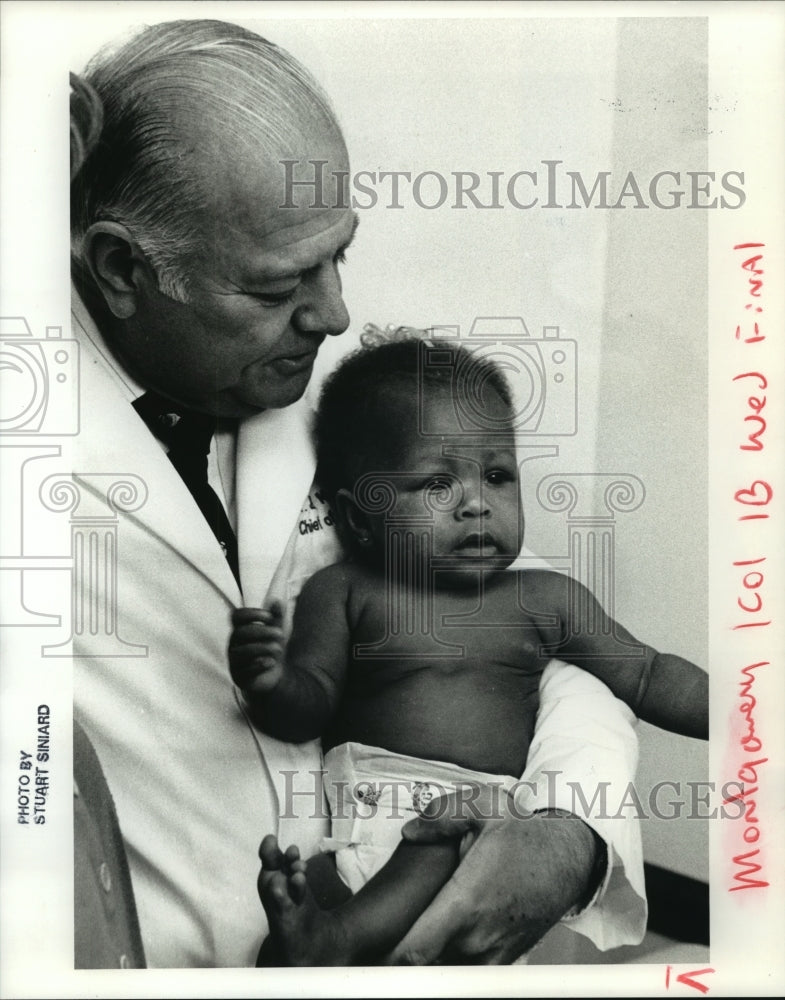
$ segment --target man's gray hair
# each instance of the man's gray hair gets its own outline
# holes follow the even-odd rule
[[[227,158],[252,144],[281,153],[324,121],[340,135],[337,119],[326,94],[301,64],[281,48],[240,26],[215,20],[185,20],[149,26],[120,47],[102,50],[88,65],[83,83],[95,95],[102,118],[99,134],[81,151],[71,188],[72,253],[81,260],[83,237],[90,226],[97,221],[113,221],[129,228],[157,274],[161,291],[179,301],[187,301],[188,277],[185,261],[199,246],[203,235],[194,228],[194,214],[208,201],[207,178],[200,176],[193,159],[194,122],[204,121],[226,144]],[[77,131],[96,134],[95,121],[84,121],[84,109],[81,123],[77,113]],[[72,98],[72,137],[74,126],[74,102]]]

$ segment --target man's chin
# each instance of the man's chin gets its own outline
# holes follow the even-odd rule
[[[311,369],[307,373],[303,373],[300,377],[288,379],[283,384],[272,386],[267,386],[255,392],[236,393],[226,399],[225,405],[226,411],[232,408],[233,412],[225,412],[218,415],[243,419],[268,409],[283,409],[295,403],[302,398],[310,380]]]

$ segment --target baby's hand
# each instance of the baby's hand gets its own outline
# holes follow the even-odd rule
[[[283,610],[279,601],[273,601],[265,608],[239,608],[232,611],[233,632],[230,639],[228,651],[231,676],[235,684],[251,697],[267,694],[274,689],[282,677],[284,660]]]

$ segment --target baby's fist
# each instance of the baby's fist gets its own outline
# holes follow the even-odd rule
[[[233,632],[230,638],[228,651],[230,671],[234,683],[250,697],[267,694],[275,688],[282,676],[284,659],[283,609],[280,601],[272,601],[264,608],[235,608],[232,613]]]

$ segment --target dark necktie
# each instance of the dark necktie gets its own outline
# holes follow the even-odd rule
[[[239,585],[239,569],[236,537],[220,500],[208,482],[208,457],[211,441],[216,428],[216,418],[209,415],[180,409],[177,405],[151,391],[133,401],[134,408],[154,435],[167,447],[169,459],[187,487],[221,546],[236,580]]]

